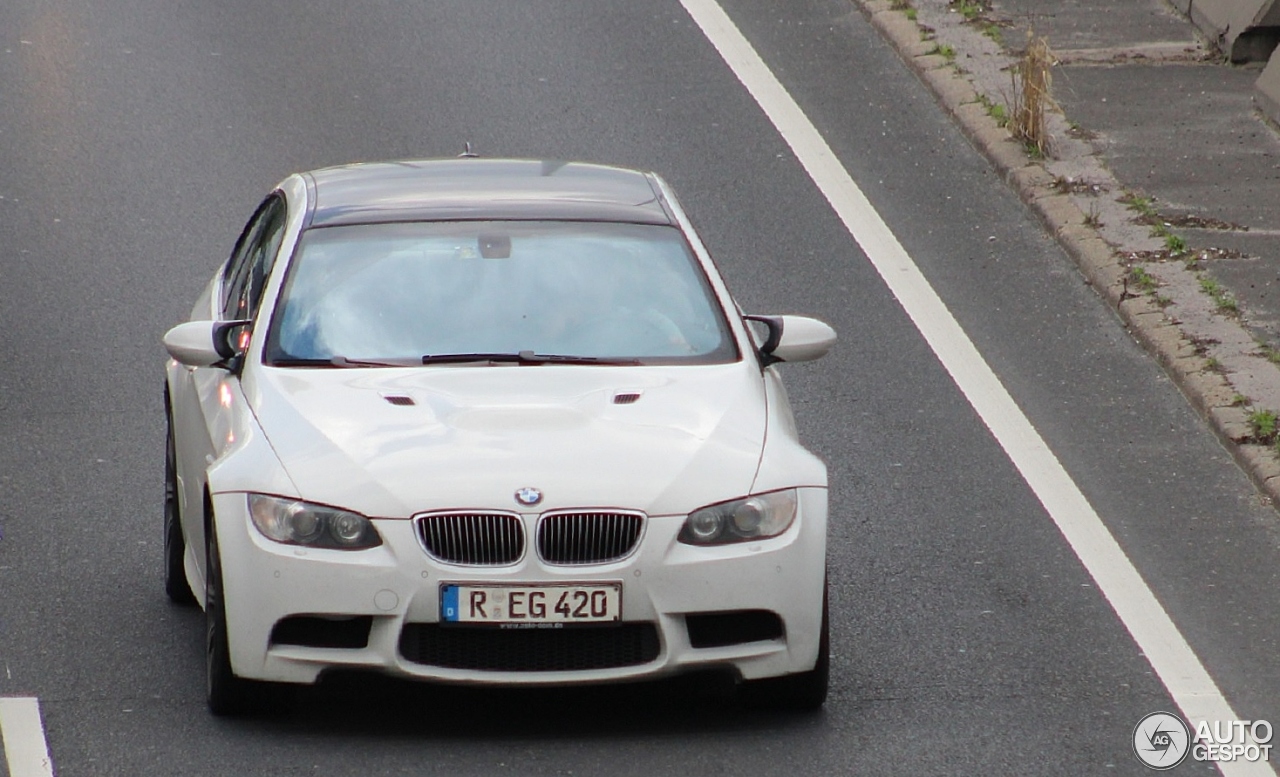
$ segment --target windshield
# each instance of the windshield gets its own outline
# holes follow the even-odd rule
[[[265,360],[273,365],[392,366],[429,363],[549,364],[566,362],[715,363],[735,360],[739,356],[718,304],[701,269],[678,230],[666,226],[573,222],[426,222],[344,226],[313,229],[304,233],[287,275],[268,338]]]

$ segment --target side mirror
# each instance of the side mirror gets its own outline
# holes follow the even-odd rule
[[[834,330],[826,324],[813,318],[793,315],[770,316],[748,315],[747,320],[762,325],[765,330],[765,338],[758,348],[764,356],[766,366],[780,361],[795,362],[815,360],[825,355],[836,342],[837,336]]]
[[[244,349],[238,345],[238,332],[252,322],[246,321],[217,322],[213,321],[191,321],[179,325],[169,330],[163,337],[163,343],[170,356],[183,365],[194,367],[225,366],[226,362],[238,356]]]

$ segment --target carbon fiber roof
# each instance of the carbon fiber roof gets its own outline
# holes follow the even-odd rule
[[[317,170],[306,174],[314,203],[310,219],[311,227],[394,221],[480,220],[578,220],[665,224],[674,223],[649,176],[637,171],[595,164],[529,160],[461,158],[453,159],[366,163]]]

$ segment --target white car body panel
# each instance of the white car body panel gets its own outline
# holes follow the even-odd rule
[[[512,366],[310,371],[262,369],[247,388],[270,442],[297,487],[312,501],[341,506],[374,517],[405,517],[430,506],[457,508],[515,504],[511,495],[520,487],[535,486],[545,494],[542,509],[624,506],[654,515],[680,515],[731,494],[750,494],[764,440],[765,398],[759,368],[743,363],[673,369],[656,367]],[[631,404],[615,404],[616,393],[639,392],[641,397]],[[409,397],[414,405],[393,405],[386,397]]]

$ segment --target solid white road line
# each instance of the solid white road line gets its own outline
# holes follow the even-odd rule
[[[0,738],[7,761],[9,777],[53,777],[54,772],[43,729],[38,698],[0,697]]]
[[[958,386],[1024,478],[1099,587],[1193,727],[1200,721],[1230,721],[1238,718],[1189,645],[1082,493],[1016,403],[815,127],[715,0],[681,0],[682,4],[777,129]],[[1223,762],[1218,768],[1226,775],[1275,775],[1267,763]]]

